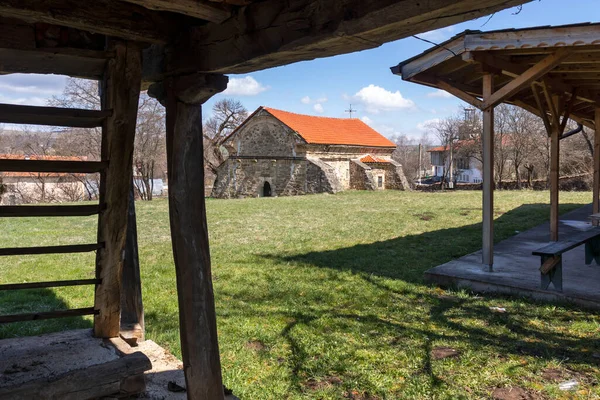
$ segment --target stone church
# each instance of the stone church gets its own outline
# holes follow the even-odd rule
[[[212,193],[213,197],[224,198],[280,196],[319,193],[333,193],[347,189],[366,190],[394,189],[401,190],[408,189],[408,183],[403,173],[401,165],[390,158],[396,145],[360,120],[308,116],[260,106],[226,140],[224,145],[228,152],[228,158],[219,166]]]

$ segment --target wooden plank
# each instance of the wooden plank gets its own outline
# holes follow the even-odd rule
[[[483,184],[482,214],[483,220],[482,229],[483,253],[482,262],[487,269],[491,272],[493,269],[493,264],[494,256],[493,252],[494,244],[494,177],[493,173],[494,163],[494,106],[483,110]],[[484,103],[493,95],[494,75],[487,72],[483,78],[483,97]]]
[[[145,42],[167,43],[170,35],[182,27],[176,22],[180,21],[166,14],[147,9],[140,6],[119,1],[99,0],[92,2],[74,2],[67,6],[59,0],[46,0],[42,2],[35,0],[0,0],[0,15],[29,22],[40,22],[69,27],[121,38]]]
[[[547,134],[549,135],[551,131],[551,126],[546,109],[543,104],[536,85],[532,83],[531,88],[539,113],[538,116],[540,116],[544,124]]]
[[[21,314],[7,315],[0,315],[0,323],[8,323],[28,321],[61,318],[86,315],[93,315],[98,313],[92,306],[88,308],[81,308],[66,310],[62,310],[46,312]],[[0,400],[1,396],[2,391],[0,389]]]
[[[0,291],[5,290],[13,290],[36,289],[42,288],[63,287],[71,286],[94,285],[101,282],[97,279],[81,279],[79,280],[69,280],[57,281],[37,282],[26,283],[12,284],[0,284]]]
[[[560,154],[560,137],[562,133],[560,130],[559,118],[558,115],[553,119],[550,151],[550,235],[551,241],[558,241],[559,237],[559,184],[560,164],[559,160]],[[549,105],[552,110],[556,110],[557,114],[562,111],[558,110],[559,98],[556,94],[550,100]]]
[[[37,206],[25,205],[20,206],[0,206],[0,217],[57,217],[80,216],[87,216],[99,214],[103,208],[99,205],[60,205],[56,206],[52,205]]]
[[[51,160],[36,160],[14,159],[0,159],[0,172],[21,172],[44,173],[62,173],[85,174],[97,173],[103,170],[108,166],[108,162],[90,161],[73,161]]]
[[[216,23],[220,23],[231,17],[231,11],[217,3],[200,0],[123,0],[129,3],[137,4],[149,9],[161,11],[165,11],[183,14],[192,17]]]
[[[565,239],[544,246],[532,252],[532,254],[540,256],[544,255],[551,256],[557,256],[583,244],[593,238],[600,237],[600,228],[593,228],[587,230],[574,233],[571,232]]]
[[[124,256],[122,283],[120,335],[128,340],[138,340],[143,341],[145,333],[144,311],[142,297],[140,269],[138,253],[137,227],[135,205],[134,185],[132,181],[130,187],[129,198],[126,245]]]
[[[541,61],[520,75],[512,81],[491,95],[487,101],[484,101],[484,108],[488,108],[496,105],[508,99],[541,77],[552,69],[571,54],[571,50],[566,48],[561,48],[554,53],[546,57]]]
[[[466,102],[481,110],[483,106],[483,102],[479,99],[461,90],[454,87],[450,84],[438,78],[437,85],[438,87]]]
[[[134,44],[114,41],[111,45],[115,52],[115,57],[109,64],[102,85],[102,109],[113,109],[113,114],[104,121],[103,130],[101,157],[104,162],[110,160],[108,168],[101,173],[100,194],[100,204],[106,204],[106,210],[100,214],[98,222],[98,242],[105,242],[105,248],[97,253],[96,268],[96,277],[103,282],[97,286],[95,296],[95,307],[99,312],[94,321],[94,334],[98,337],[108,338],[118,336],[120,331],[121,293],[121,284],[127,225],[128,197],[132,176],[133,152],[139,95],[141,84],[141,52]]]
[[[58,399],[69,400],[74,400],[96,398],[122,397],[121,394],[136,394],[134,393],[119,393],[131,385],[126,383],[129,378],[141,375],[145,371],[149,370],[153,367],[147,356],[141,352],[136,352],[109,362],[90,366],[86,368],[76,370],[49,379],[43,378],[20,385],[0,389],[0,400]],[[140,386],[135,385],[139,391]]]
[[[0,59],[3,61],[0,64],[0,73],[25,73],[48,74],[60,74],[74,77],[90,79],[101,79],[107,60],[111,56],[104,52],[66,48],[46,48],[28,49],[0,48]]]
[[[549,258],[542,264],[540,268],[540,272],[545,275],[547,274],[558,265],[561,261],[561,257],[559,256],[554,256]]]
[[[185,98],[197,100],[192,104],[184,102],[174,88],[185,88],[176,77],[167,84],[166,114],[167,124],[167,150],[169,189],[169,210],[173,251],[176,271],[180,320],[181,345],[188,398],[193,399],[208,399],[223,400],[224,395],[223,391],[214,299],[211,274],[211,267],[204,192],[204,159],[197,156],[203,154],[202,124],[197,123],[202,120],[201,103],[210,96],[209,91],[198,88],[199,95],[195,96],[191,93],[185,93]],[[225,79],[212,90],[213,94],[225,89]]]
[[[0,248],[0,256],[30,255],[50,254],[78,253],[95,251],[103,248],[103,243],[94,243],[92,244],[64,245],[54,246],[19,247],[15,248]]]
[[[112,112],[109,110],[106,111],[79,109],[31,106],[4,104],[0,104],[0,123],[8,123],[34,125],[43,125],[69,127],[91,128],[101,126],[103,122]]]
[[[592,209],[594,214],[600,213],[600,107],[595,107],[595,130],[594,137],[593,172],[593,198]],[[592,222],[594,226],[599,226],[599,220],[594,218]]]

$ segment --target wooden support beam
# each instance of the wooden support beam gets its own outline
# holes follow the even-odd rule
[[[45,312],[21,314],[7,315],[0,315],[0,323],[7,323],[27,321],[61,318],[77,316],[88,315],[93,315],[98,313],[92,306],[88,308],[80,308],[76,309],[64,310]],[[0,394],[2,393],[0,390]]]
[[[94,110],[31,106],[6,104],[0,104],[0,123],[7,123],[72,127],[91,128],[101,126],[104,120],[111,114],[111,110],[102,111]]]
[[[104,250],[98,252],[96,263],[96,278],[101,279],[102,283],[96,287],[95,300],[95,308],[100,311],[94,320],[94,336],[107,338],[119,336],[120,326],[121,279],[126,238],[128,199],[132,175],[133,152],[139,95],[141,84],[141,52],[134,44],[122,42],[111,42],[110,49],[115,51],[115,58],[110,61],[103,81],[101,97],[102,109],[110,109],[114,112],[103,124],[101,157],[103,161],[110,161],[107,169],[101,173],[100,184],[100,204],[106,204],[106,210],[98,217],[98,242],[105,242]]]
[[[560,135],[561,137],[560,126],[557,115],[552,124],[550,154],[550,238],[551,241],[558,241],[559,237],[559,163]],[[557,96],[552,96],[549,103],[551,110],[556,108],[559,100]]]
[[[59,254],[72,253],[91,252],[103,248],[103,243],[95,243],[91,244],[64,245],[52,246],[23,247],[13,248],[0,248],[0,256],[30,255],[49,254]]]
[[[204,191],[204,175],[203,144],[201,104],[213,94],[226,89],[227,77],[215,75],[206,76],[194,75],[193,77],[171,78],[165,82],[164,90],[153,89],[152,93],[163,93],[167,97],[159,98],[166,106],[168,175],[169,181],[169,210],[173,251],[176,270],[180,319],[181,346],[188,399],[224,399],[223,392],[211,269]],[[195,86],[190,87],[189,82],[196,82]]]
[[[73,161],[51,160],[36,160],[14,159],[0,159],[0,172],[20,172],[43,173],[61,173],[84,174],[89,174],[101,172],[108,166],[108,162],[88,161]]]
[[[480,99],[465,92],[440,79],[437,80],[437,86],[441,89],[453,95],[477,108],[481,110],[483,107],[483,103]]]
[[[94,279],[81,279],[79,280],[50,281],[44,282],[33,282],[29,283],[9,284],[0,284],[0,291],[5,290],[14,290],[35,289],[44,288],[73,286],[90,285],[98,284],[100,280]]]
[[[69,27],[135,41],[159,43],[167,43],[171,35],[181,28],[178,19],[169,16],[137,5],[124,3],[120,1],[98,0],[91,2],[80,1],[67,4],[59,0],[45,0],[41,2],[37,0],[0,0],[0,16],[16,19],[34,23],[39,22]]]
[[[565,129],[572,112],[576,101],[576,95],[577,89],[575,88],[573,93],[568,101],[564,110],[564,115],[562,116],[562,120],[560,124],[559,130],[561,134],[561,136]]]
[[[129,195],[128,214],[126,242],[124,257],[122,281],[120,335],[127,340],[143,341],[145,334],[144,309],[143,307],[140,268],[138,253],[137,229],[135,205],[134,184],[132,180]]]
[[[137,4],[146,8],[159,11],[165,11],[183,14],[191,17],[216,23],[220,23],[231,17],[231,11],[217,3],[204,0],[122,0],[130,3]]]
[[[593,164],[594,168],[593,177],[593,214],[600,213],[600,105],[595,110],[595,122],[594,145]],[[593,220],[593,224],[598,227],[599,221],[597,220]]]
[[[494,194],[494,176],[493,172],[494,164],[494,107],[492,106],[483,111],[483,194],[482,210],[483,220],[482,228],[483,254],[482,264],[492,273],[493,270],[494,226]],[[484,104],[493,95],[494,75],[489,73],[484,75],[483,80],[483,98]]]
[[[539,94],[537,85],[533,84],[532,83],[531,88],[537,107],[539,111],[539,115],[543,121],[547,134],[549,135],[551,131],[551,126],[546,109],[543,104],[541,98]]]
[[[484,108],[489,108],[509,99],[514,95],[522,90],[541,77],[552,69],[571,54],[571,50],[566,48],[561,48],[554,53],[546,57],[541,61],[520,75],[512,81],[491,95],[487,101],[484,101]]]
[[[82,216],[87,216],[99,214],[102,210],[102,206],[98,205],[57,205],[59,206],[49,205],[38,206],[30,205],[23,205],[21,206],[0,206],[0,217],[59,217]]]

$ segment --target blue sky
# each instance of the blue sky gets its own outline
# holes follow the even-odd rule
[[[333,117],[349,117],[344,111],[351,105],[359,111],[354,116],[364,120],[384,135],[403,134],[416,139],[424,133],[428,121],[438,119],[456,113],[461,102],[453,97],[416,84],[405,82],[390,72],[390,67],[427,49],[432,45],[411,37],[386,44],[378,48],[350,54],[303,62],[248,74],[230,76],[230,87],[225,93],[217,95],[206,104],[205,116],[209,116],[212,104],[224,96],[239,99],[250,112],[262,105],[300,113]],[[599,0],[535,0],[524,5],[519,14],[515,8],[496,13],[490,20],[486,17],[418,35],[426,39],[439,43],[467,29],[488,30],[546,25],[559,25],[583,22],[600,22]],[[58,76],[15,75],[0,76],[0,102],[20,104],[43,105],[47,98],[62,91],[65,78]]]

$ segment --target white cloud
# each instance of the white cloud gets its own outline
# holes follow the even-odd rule
[[[365,124],[369,125],[373,124],[374,121],[370,118],[368,116],[364,116],[360,118]]]
[[[438,118],[434,118],[432,119],[426,120],[417,124],[417,128],[419,131],[424,132],[430,130],[431,125],[438,123],[441,120]]]
[[[455,31],[455,27],[449,26],[451,27],[447,27],[438,29],[419,34],[417,36],[424,39],[435,42],[441,42],[447,40],[452,36]]]
[[[269,88],[264,86],[253,78],[252,76],[248,76],[241,78],[230,78],[227,89],[222,93],[226,95],[243,96],[252,96],[257,95],[267,90]]]
[[[313,107],[315,111],[319,113],[323,113],[324,112],[324,108],[323,107],[320,103],[316,103]]]
[[[301,100],[302,103],[305,104],[310,104],[311,102],[311,100],[309,96],[304,96]]]
[[[324,103],[328,101],[328,98],[326,97],[321,97],[317,99],[314,101],[317,103]]]
[[[427,97],[432,98],[451,98],[454,96],[453,95],[443,90],[439,89],[435,90],[437,91],[429,92],[427,95]]]
[[[379,86],[371,84],[368,87],[364,87],[355,94],[354,98],[364,104],[368,113],[378,113],[383,110],[384,111],[398,109],[411,108],[415,105],[413,101],[405,98],[402,95],[399,91],[393,92],[387,90]]]
[[[324,103],[328,101],[328,98],[324,96],[316,99],[312,99],[308,96],[304,96],[300,101],[304,104],[320,104]]]

